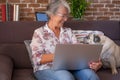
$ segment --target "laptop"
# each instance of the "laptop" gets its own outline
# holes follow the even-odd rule
[[[75,70],[89,68],[89,62],[93,61],[97,61],[99,59],[102,48],[103,45],[93,44],[57,44],[55,50],[55,54],[53,62],[53,67],[51,67],[55,70],[63,70],[61,69],[66,70]]]

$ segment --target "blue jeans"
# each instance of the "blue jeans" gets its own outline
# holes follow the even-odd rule
[[[81,70],[71,71],[71,72],[75,78],[77,80],[100,80],[96,73],[92,70],[90,69],[83,69]]]
[[[98,76],[96,74],[93,70],[89,69],[77,70],[70,71],[64,70],[58,70],[54,71],[56,70],[47,69],[45,70],[40,70],[35,72],[34,74],[37,80],[99,80]]]

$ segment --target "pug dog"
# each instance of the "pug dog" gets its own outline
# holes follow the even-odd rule
[[[118,67],[120,67],[120,46],[119,46],[112,40],[108,37],[104,35],[89,34],[86,38],[86,43],[91,44],[102,44],[103,46],[100,57],[103,64],[103,67],[111,68],[112,74],[117,74],[118,73],[117,68]]]
[[[83,44],[100,44],[100,42],[101,40],[99,36],[94,33],[90,33],[85,37],[83,42],[85,43]]]

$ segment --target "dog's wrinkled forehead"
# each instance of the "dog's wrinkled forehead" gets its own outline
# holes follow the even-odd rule
[[[87,37],[86,35],[86,39],[88,40],[86,40],[88,44],[95,43],[99,43],[101,40],[99,35],[94,33],[90,33],[90,35],[89,33]]]

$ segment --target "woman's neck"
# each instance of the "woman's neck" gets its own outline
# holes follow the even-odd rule
[[[55,33],[56,37],[59,37],[60,31],[60,27],[59,27],[53,24],[55,23],[51,21],[48,22],[48,27]]]
[[[60,30],[60,27],[56,26],[58,25],[55,25],[53,21],[49,21],[48,23],[48,27],[52,30],[54,31],[55,30]]]

